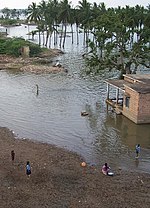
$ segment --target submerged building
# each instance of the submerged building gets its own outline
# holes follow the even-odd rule
[[[122,114],[128,118],[135,123],[138,124],[150,123],[150,74],[140,75],[135,74],[133,75],[124,75],[124,79],[122,80],[112,79],[106,80],[107,86],[107,96],[106,100],[107,106],[111,106],[115,111],[118,114]],[[111,90],[115,91],[115,98],[114,95],[112,98]]]

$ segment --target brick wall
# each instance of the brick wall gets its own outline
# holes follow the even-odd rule
[[[125,89],[125,93],[127,93],[130,97],[129,104],[129,108],[125,106],[125,97],[127,96],[124,96],[123,115],[130,119],[131,120],[136,123],[150,123],[150,93],[148,94],[140,94],[137,92],[127,87]]]
[[[138,120],[141,124],[141,122],[144,123],[150,123],[150,93],[146,94],[140,94],[139,97],[139,107]]]
[[[139,98],[139,94],[138,93],[134,91],[129,88],[125,87],[125,93],[127,93],[128,94],[130,98],[129,103],[129,108],[125,106],[125,102],[126,104],[125,100],[126,96],[124,96],[124,100],[123,104],[124,102],[123,109],[123,115],[124,115],[131,120],[136,123],[137,123],[138,111]]]

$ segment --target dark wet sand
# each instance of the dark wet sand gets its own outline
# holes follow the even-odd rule
[[[101,168],[97,166],[93,167],[88,166],[84,167],[81,167],[81,163],[84,159],[76,154],[61,148],[58,148],[52,145],[34,142],[27,140],[15,139],[13,133],[6,128],[0,128],[0,145],[1,149],[0,158],[0,208],[77,208],[135,208],[139,207],[146,208],[150,208],[150,174],[126,172],[118,169],[113,177],[105,176],[101,173]],[[30,178],[27,177],[25,171],[26,160],[30,161],[32,169],[32,173]],[[11,162],[11,150],[15,150],[15,161]]]

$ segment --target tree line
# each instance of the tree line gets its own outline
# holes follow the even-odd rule
[[[150,4],[146,8],[138,5],[134,7],[127,6],[124,8],[119,7],[117,8],[106,8],[104,3],[97,4],[96,2],[92,4],[85,0],[79,1],[77,6],[74,8],[68,0],[50,0],[46,1],[42,0],[39,4],[32,2],[32,3],[25,12],[28,22],[36,23],[39,36],[39,45],[41,45],[41,34],[47,34],[43,36],[43,42],[46,47],[50,46],[52,34],[54,38],[54,45],[59,44],[60,47],[64,48],[65,46],[67,30],[67,26],[70,26],[71,30],[72,44],[74,43],[73,34],[73,25],[76,25],[76,43],[79,44],[79,33],[82,29],[84,38],[84,44],[89,47],[88,53],[84,55],[87,63],[93,71],[97,72],[102,69],[116,69],[122,73],[135,73],[138,67],[142,65],[145,67],[149,68],[150,52],[149,54],[150,40]],[[61,25],[61,33],[59,43],[58,43],[59,25]]]

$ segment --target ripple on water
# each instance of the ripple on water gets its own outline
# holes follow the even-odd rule
[[[15,131],[19,137],[31,138],[35,140],[46,142],[70,149],[83,155],[87,161],[96,163],[100,165],[106,161],[112,164],[116,167],[120,166],[126,168],[135,168],[138,170],[150,170],[150,165],[149,161],[150,153],[147,149],[150,145],[150,136],[149,125],[138,126],[122,116],[117,116],[112,112],[107,112],[105,103],[106,93],[106,85],[104,81],[105,78],[109,78],[112,74],[101,73],[99,76],[84,76],[80,73],[82,68],[84,65],[83,61],[78,54],[66,54],[63,56],[59,57],[60,60],[68,70],[68,74],[49,74],[37,75],[5,71],[0,71],[0,118],[0,125],[5,126]],[[144,150],[142,150],[143,154],[138,167],[135,163],[134,156],[134,145],[139,142]],[[86,110],[90,114],[85,117],[81,117],[81,111]],[[36,91],[36,83],[39,87],[39,92],[38,97]]]

